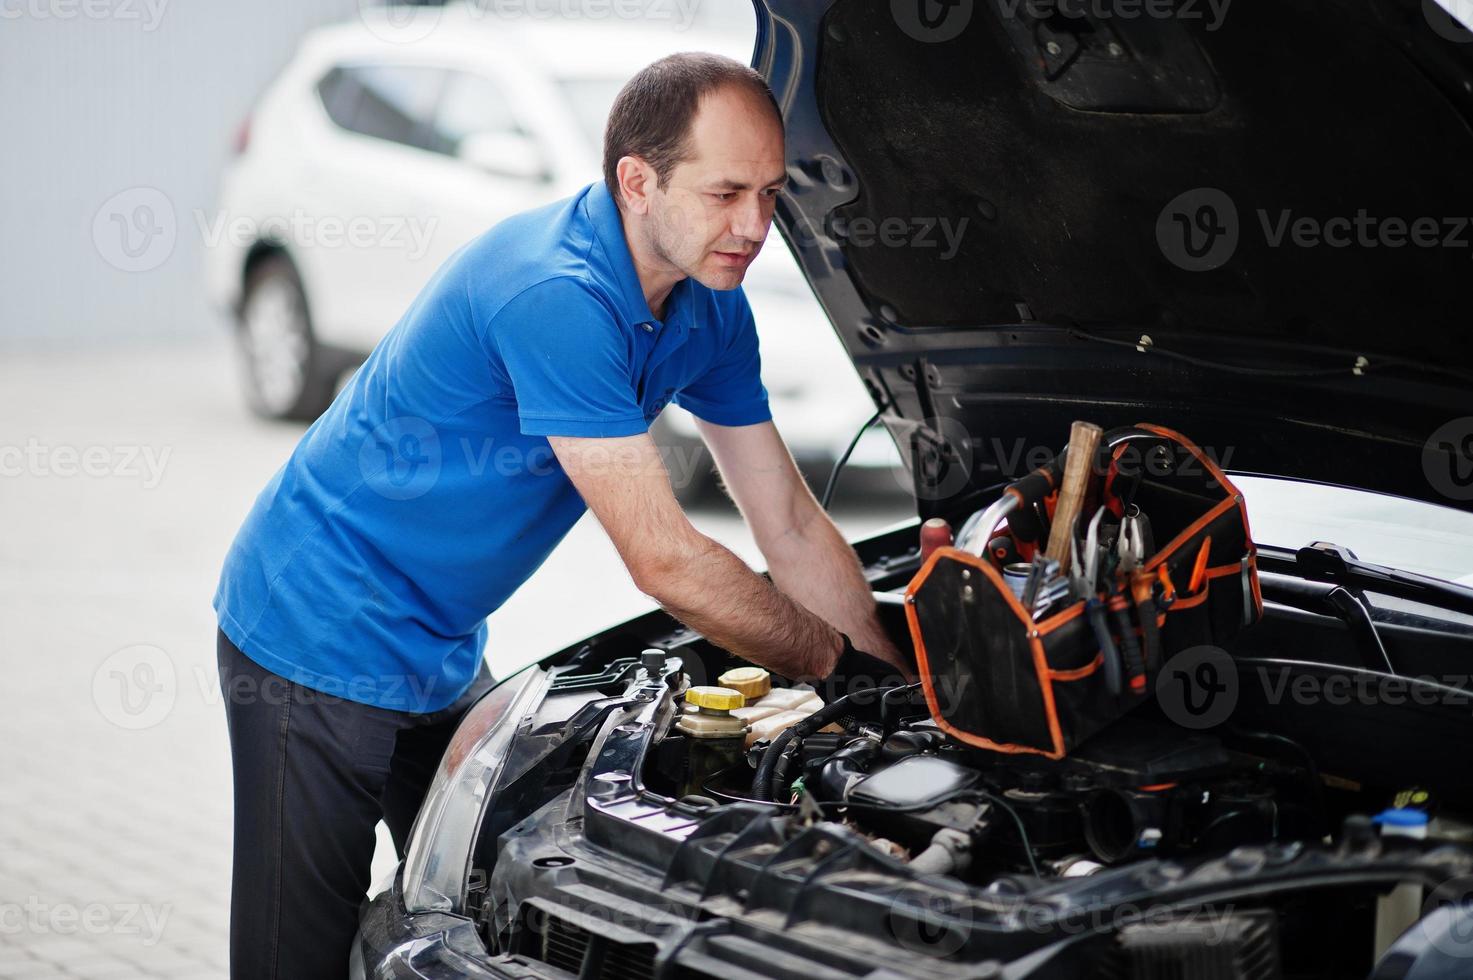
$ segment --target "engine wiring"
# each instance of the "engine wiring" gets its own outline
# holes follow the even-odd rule
[[[823,510],[828,511],[840,472],[847,463],[864,433],[877,423],[887,409],[892,405],[888,401],[877,409],[875,413],[859,428],[843,453],[832,468],[822,495],[820,499],[820,505]]]

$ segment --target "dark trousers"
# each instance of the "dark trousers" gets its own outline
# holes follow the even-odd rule
[[[470,705],[492,685],[485,663],[475,684],[450,707],[419,715],[379,708],[295,684],[259,666],[240,652],[221,631],[217,637],[217,657],[232,750],[235,810],[230,925],[230,962],[232,979],[345,977],[360,907],[368,888],[377,821],[384,819],[402,860],[411,827],[454,728]]]

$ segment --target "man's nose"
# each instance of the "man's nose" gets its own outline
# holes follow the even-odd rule
[[[748,197],[734,210],[730,229],[733,236],[754,242],[759,242],[765,238],[770,215],[759,194]]]

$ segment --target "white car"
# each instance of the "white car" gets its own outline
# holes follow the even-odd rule
[[[217,241],[207,250],[210,294],[236,316],[246,391],[253,409],[267,417],[311,420],[326,407],[342,378],[397,321],[432,274],[457,248],[513,213],[564,197],[600,176],[601,135],[607,111],[622,84],[641,67],[675,50],[710,50],[749,60],[741,39],[613,23],[564,23],[497,19],[473,7],[416,14],[434,19],[407,44],[403,9],[391,24],[366,11],[360,20],[311,32],[241,129],[236,156],[223,177]],[[801,464],[832,462],[875,408],[782,240],[774,234],[747,277],[746,289],[759,327],[764,376],[776,420]],[[709,471],[689,416],[675,408],[660,419],[659,437],[672,450],[672,470]],[[877,428],[865,434],[849,465],[892,468],[899,460],[889,436]],[[675,481],[694,497],[703,480]]]

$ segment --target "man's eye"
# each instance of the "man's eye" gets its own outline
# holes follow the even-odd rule
[[[782,189],[781,187],[771,187],[769,188],[765,188],[762,193],[769,198],[776,198]]]
[[[712,193],[712,197],[721,202],[728,202],[736,197],[735,192],[718,193]]]

